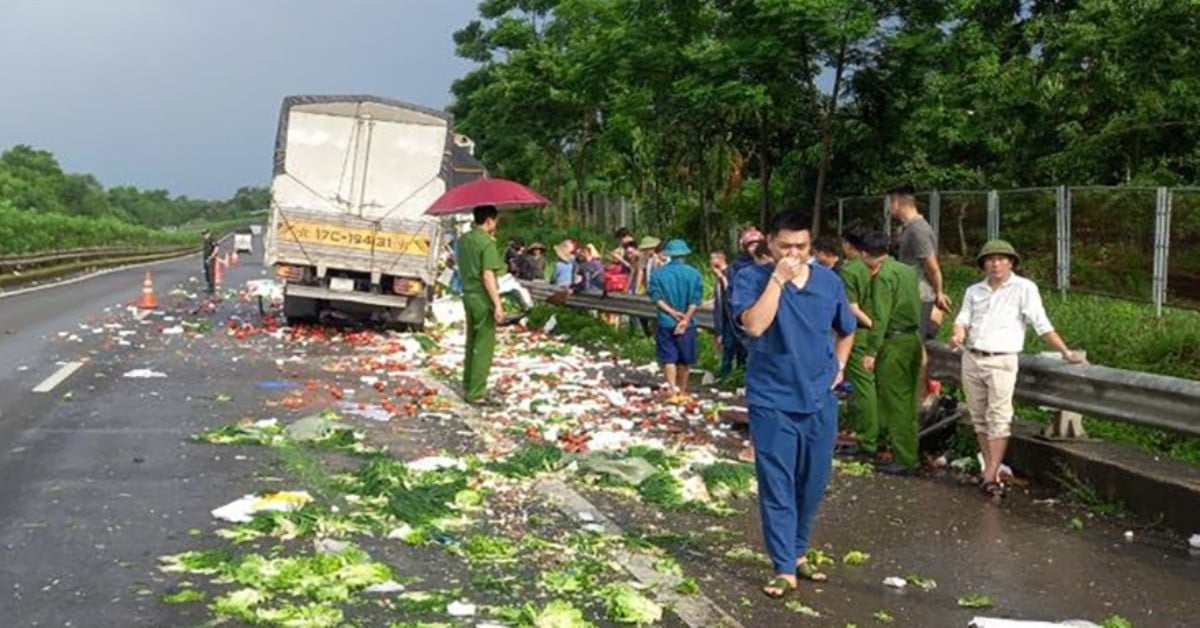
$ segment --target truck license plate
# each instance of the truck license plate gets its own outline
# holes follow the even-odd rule
[[[342,292],[351,292],[355,290],[354,280],[349,278],[330,278],[330,290]]]

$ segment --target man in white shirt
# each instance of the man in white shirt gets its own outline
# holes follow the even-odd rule
[[[1018,355],[1024,348],[1026,328],[1031,325],[1039,336],[1072,364],[1085,363],[1082,355],[1069,349],[1054,329],[1047,316],[1036,283],[1012,273],[1021,260],[1011,243],[1001,240],[993,240],[985,244],[975,260],[986,273],[986,279],[968,288],[955,321],[950,342],[951,346],[964,351],[961,378],[970,413],[984,461],[980,489],[994,497],[1002,496],[1006,490],[998,475],[1011,433],[1013,399],[1018,368]]]

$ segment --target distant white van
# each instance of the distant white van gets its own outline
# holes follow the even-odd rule
[[[242,252],[253,253],[253,237],[252,233],[236,233],[234,236],[234,247],[237,252]]]

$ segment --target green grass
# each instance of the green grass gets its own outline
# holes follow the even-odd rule
[[[247,227],[254,224],[262,224],[269,220],[269,216],[264,214],[260,215],[245,216],[215,221],[198,221],[189,223],[181,226],[179,231],[184,232],[198,233],[204,229],[209,229],[215,234],[224,234],[239,228]]]
[[[175,245],[199,245],[199,236],[194,233],[171,233],[151,228],[130,224],[111,217],[97,218],[18,210],[0,200],[0,255],[24,254],[60,250],[106,246],[142,246],[149,247]]]
[[[1200,311],[1164,307],[1163,317],[1157,318],[1152,304],[1070,292],[1064,297],[1055,292],[1043,290],[1042,297],[1050,319],[1071,348],[1087,350],[1089,362],[1117,368],[1200,380]],[[975,268],[956,264],[947,264],[944,268],[948,293],[958,306],[968,285],[980,280],[982,276]],[[1048,345],[1035,338],[1031,330],[1026,352],[1051,351]],[[949,320],[942,327],[942,337],[948,337],[951,327]]]

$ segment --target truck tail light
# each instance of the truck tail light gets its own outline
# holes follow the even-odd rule
[[[286,265],[277,265],[275,270],[277,278],[286,280],[299,281],[303,279],[304,272],[303,267]]]
[[[395,278],[393,282],[393,290],[396,294],[401,295],[416,296],[421,294],[425,287],[423,281],[418,279],[400,278]]]

